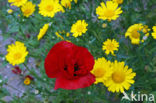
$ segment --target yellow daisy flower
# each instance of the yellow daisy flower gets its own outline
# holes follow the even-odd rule
[[[114,54],[115,49],[117,52],[119,45],[119,44],[114,38],[113,40],[107,39],[107,41],[103,42],[102,50],[105,50],[105,53],[108,55],[110,52],[113,56]]]
[[[94,67],[92,71],[91,70],[92,75],[93,73],[96,78],[95,84],[99,83],[100,82],[104,83],[105,85],[105,81],[110,77],[112,73],[111,66],[111,62],[106,60],[103,56],[102,58],[99,58],[96,60],[95,61]]]
[[[130,39],[132,44],[139,44],[141,40],[140,41],[141,37],[141,32],[145,34],[145,35],[147,38],[149,34],[148,31],[151,30],[147,28],[149,27],[142,24],[135,24],[131,26],[130,26],[125,34],[125,37],[129,37]]]
[[[15,65],[17,65],[25,62],[25,59],[28,54],[28,51],[25,49],[27,49],[24,45],[24,43],[17,41],[16,40],[15,44],[12,44],[8,46],[7,52],[8,52],[6,56],[6,60],[11,64],[14,66]]]
[[[28,2],[23,5],[22,4],[21,10],[23,14],[25,17],[30,17],[28,16],[32,15],[35,10],[35,7],[36,5],[29,1]]]
[[[11,6],[15,6],[19,7],[26,3],[28,1],[26,0],[8,0],[9,3],[11,3]]]
[[[152,35],[155,40],[156,38],[156,26],[153,26],[152,30],[153,28],[153,31]]]
[[[48,23],[47,24],[43,24],[45,25],[40,29],[39,35],[38,33],[37,39],[40,40],[46,33],[49,27],[49,25],[52,25]]]
[[[71,1],[73,0],[61,0],[61,5],[65,7],[66,8],[72,9],[71,8]]]
[[[59,4],[59,0],[41,0],[40,4],[38,5],[39,7],[39,13],[45,17],[49,17],[53,18],[54,17],[56,13],[61,11],[64,12],[64,11],[63,7]]]
[[[119,4],[122,4],[123,2],[123,0],[112,0],[115,2]]]
[[[7,10],[8,14],[12,14],[13,12],[13,10],[11,9],[9,9]]]
[[[96,14],[97,14],[99,19],[111,21],[111,20],[115,20],[120,16],[118,15],[122,13],[122,11],[120,7],[118,9],[118,4],[112,1],[106,1],[106,4],[103,3],[105,2],[101,2],[101,6],[98,6],[96,9]]]
[[[72,25],[71,30],[71,34],[72,32],[74,37],[82,36],[82,33],[86,33],[88,24],[84,21],[86,20],[79,20],[74,24]]]
[[[136,75],[136,73],[132,72],[132,71],[131,67],[129,70],[127,65],[126,67],[124,62],[119,62],[115,61],[112,65],[112,73],[109,79],[107,79],[106,83],[105,83],[108,88],[109,91],[114,92],[119,92],[123,93],[125,88],[127,91],[130,87],[132,83],[133,85],[135,81],[133,80]]]

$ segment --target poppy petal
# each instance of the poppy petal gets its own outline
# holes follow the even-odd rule
[[[65,57],[65,55],[66,57],[68,53],[69,55],[71,50],[72,52],[74,48],[77,47],[77,46],[72,43],[64,41],[62,41],[54,45],[48,54],[45,60],[45,65],[44,63],[46,74],[47,74],[49,78],[55,78],[59,76],[60,74],[60,68],[63,68],[64,64],[64,61],[63,61]]]
[[[75,57],[81,69],[78,71],[77,70],[77,74],[84,75],[93,69],[94,63],[94,58],[91,54],[86,48],[82,47],[78,47],[77,49],[78,49],[76,53],[76,57]]]
[[[45,65],[44,63],[45,69],[45,71],[48,77],[50,78],[54,78],[58,76],[59,75],[59,71],[58,64],[59,63],[57,55],[56,56],[54,52],[53,54],[48,54],[45,60]],[[60,65],[61,65],[61,64],[60,63]]]
[[[54,88],[55,90],[59,88],[70,90],[78,89],[79,88],[83,88],[87,87],[91,85],[95,82],[95,78],[94,75],[93,75],[90,73],[88,73],[88,74],[79,78],[71,80],[65,78],[61,76],[61,77],[56,78],[55,87]]]

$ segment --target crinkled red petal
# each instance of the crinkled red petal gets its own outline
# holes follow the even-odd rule
[[[70,80],[65,78],[61,76],[61,77],[56,78],[55,87],[54,88],[55,90],[59,88],[65,89],[68,90],[72,90],[76,89],[83,88],[87,87],[91,85],[95,82],[95,78],[94,75],[93,75],[90,73],[88,73],[88,74],[77,79]]]

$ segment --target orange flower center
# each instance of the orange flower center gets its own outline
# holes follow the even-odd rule
[[[140,33],[136,30],[133,31],[131,36],[136,39],[140,38]]]
[[[107,46],[108,51],[109,50],[113,50],[114,48],[114,44],[113,43],[109,43]]]
[[[21,58],[22,57],[21,53],[15,53],[14,55],[14,59],[17,60]]]
[[[47,5],[46,8],[47,11],[49,12],[53,11],[54,7],[51,5]]]
[[[78,32],[82,32],[84,28],[82,25],[78,25],[76,29],[77,29]]]
[[[30,78],[26,78],[24,81],[25,86],[26,85],[29,85],[31,82]]]
[[[116,83],[122,83],[125,79],[125,74],[120,72],[114,72],[112,75],[112,80]]]
[[[30,14],[31,12],[31,10],[30,9],[26,9],[24,12],[24,14]]]
[[[113,10],[111,10],[107,9],[104,13],[105,16],[108,17],[113,17],[115,14]]]

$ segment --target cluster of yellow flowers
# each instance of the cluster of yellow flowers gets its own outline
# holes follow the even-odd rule
[[[116,20],[123,11],[120,9],[122,8],[117,6],[122,3],[123,3],[123,0],[113,0],[111,1],[106,1],[106,3],[102,2],[101,1],[101,6],[98,6],[96,9],[96,14],[97,14],[99,19],[111,21],[114,20]],[[38,5],[40,14],[46,17],[54,17],[57,12],[64,12],[63,6],[70,9],[72,0],[41,0],[40,4]],[[144,40],[146,40],[149,35],[149,34],[150,29],[148,29],[148,26],[141,24],[135,24],[131,26],[130,26],[125,34],[125,37],[129,37],[131,39],[131,43],[134,44],[138,44],[141,42],[139,41],[144,42]],[[22,11],[24,16],[28,17],[33,14],[33,13],[35,10],[35,6],[32,2],[25,0],[8,0],[8,2],[12,3],[12,5],[19,7],[21,6],[21,11]],[[88,24],[84,21],[86,20],[79,20],[74,24],[72,25],[71,30],[71,34],[72,32],[74,37],[82,36],[83,33],[86,33]],[[40,32],[38,36],[38,40],[40,40],[45,34],[48,29],[48,24],[45,24],[40,30]],[[103,46],[103,50],[106,50],[106,54],[110,54],[109,53],[105,46]],[[8,13],[12,13],[12,10],[8,10]],[[141,36],[141,32],[145,34],[144,36]],[[77,0],[74,0],[75,3],[77,3]],[[106,27],[106,25],[103,25],[103,27]],[[108,41],[107,44],[110,44]],[[110,53],[114,54],[113,52]],[[143,37],[142,38],[142,39],[139,38]],[[105,44],[106,46],[106,43]]]
[[[98,58],[95,62],[94,68],[91,72],[96,76],[96,80],[95,84],[101,82],[107,87],[109,91],[116,92],[124,92],[124,89],[128,90],[130,87],[134,82],[133,78],[137,75],[132,71],[131,67],[129,70],[128,66],[125,66],[125,63],[116,61],[112,62],[108,61],[103,57],[102,58]],[[102,2],[101,3],[96,9],[96,14],[98,15],[98,19],[107,20],[109,21],[116,20],[122,12],[123,12],[119,6],[119,4],[123,4],[123,0],[109,0],[111,1],[106,1],[106,3]],[[41,1],[38,5],[39,9],[39,13],[45,17],[49,17],[53,18],[57,12],[65,12],[63,7],[71,9],[71,2],[74,0],[41,0]],[[13,65],[17,65],[23,63],[24,63],[25,59],[28,54],[28,52],[25,47],[23,43],[17,41],[13,44],[9,45],[7,50],[8,54],[6,55],[6,59],[9,63]],[[141,24],[135,24],[130,26],[125,34],[125,37],[129,37],[131,41],[132,44],[140,44],[140,42],[144,42],[150,34],[149,33],[150,30],[147,25]],[[20,7],[22,12],[25,17],[28,17],[34,13],[36,5],[29,1],[25,0],[8,0],[8,2],[15,6]],[[70,32],[74,35],[71,35],[76,38],[86,33],[88,29],[87,30],[88,23],[84,20],[77,20],[71,27],[71,28]],[[111,53],[112,55],[116,55],[113,53],[118,50],[119,46],[119,42],[118,42],[114,39],[107,39],[107,40],[103,42],[102,50],[104,50],[107,55]],[[40,40],[46,33],[51,23],[46,23],[40,30],[39,35],[38,33],[37,39]],[[64,40],[66,39],[61,35],[59,34],[66,34],[66,38],[67,37],[71,36],[69,32],[65,33],[59,32],[55,32],[56,36],[61,39]],[[155,40],[156,38],[156,26],[153,26],[153,31],[152,35]],[[29,84],[29,79],[25,79],[25,84]],[[107,27],[107,24],[103,24],[102,27],[105,28]],[[8,13],[12,13],[13,11],[8,9]],[[79,1],[75,0],[73,1],[76,3]]]
[[[49,17],[53,18],[57,12],[65,12],[63,8],[63,5],[66,9],[67,8],[71,9],[71,4],[72,0],[41,0],[40,4],[38,4],[39,9],[39,13],[45,17]],[[31,16],[34,13],[36,5],[31,2],[32,1],[24,0],[8,0],[9,3],[11,3],[11,5],[19,7],[21,7],[21,10],[24,16],[27,17]],[[77,3],[77,0],[74,0],[75,3]],[[8,13],[10,12],[9,10]]]
[[[25,17],[28,17],[34,13],[36,5],[31,2],[32,1],[24,0],[8,0],[9,3],[11,3],[11,5],[15,6],[20,7],[22,12]],[[8,12],[9,14],[9,11]]]
[[[132,72],[132,69],[127,66],[126,67],[124,62],[113,61],[115,62],[112,62],[108,61],[103,57],[101,58],[97,58],[99,59],[95,60],[95,64],[93,69],[92,72],[95,75],[96,79],[95,84],[99,83],[103,83],[107,88],[108,86],[108,90],[112,92],[119,92],[123,93],[125,88],[127,91],[130,87],[132,83],[133,85],[134,81],[135,80],[133,80],[136,75],[136,73]]]
[[[139,24],[135,24],[131,26],[130,26],[125,34],[125,37],[129,37],[131,39],[131,43],[134,44],[139,44],[140,42],[141,41],[145,42],[143,41],[146,40],[149,35],[149,32],[150,30],[147,25]],[[141,39],[140,41],[141,35],[141,34],[145,34],[146,35],[142,36],[142,41]]]

